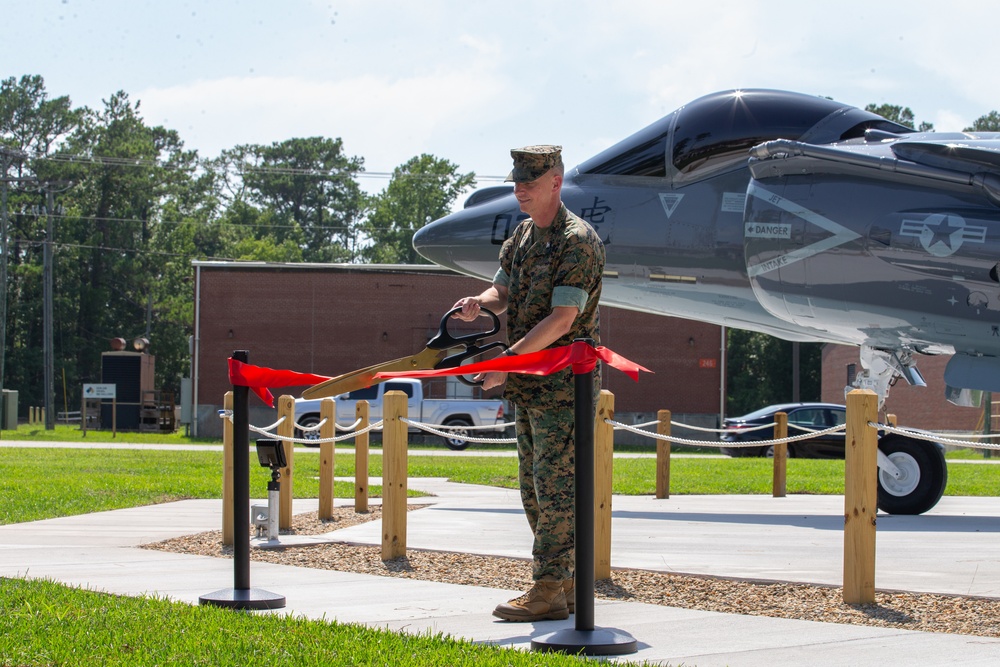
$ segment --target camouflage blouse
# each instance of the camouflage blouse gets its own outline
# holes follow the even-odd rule
[[[507,326],[508,341],[512,344],[524,337],[528,331],[550,314],[554,305],[579,305],[579,313],[570,331],[552,346],[568,345],[578,338],[590,338],[599,345],[599,314],[598,307],[605,261],[605,248],[593,227],[562,205],[552,224],[546,229],[538,229],[530,218],[522,221],[501,248],[499,276],[505,276],[508,291]],[[573,373],[568,368],[549,376],[536,376],[521,374],[508,374],[504,396],[518,405],[539,408],[573,406]]]

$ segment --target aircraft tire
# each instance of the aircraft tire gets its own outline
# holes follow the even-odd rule
[[[903,515],[914,515],[921,514],[934,507],[943,495],[947,482],[947,469],[942,448],[932,443],[897,437],[882,438],[878,447],[903,473],[901,478],[897,479],[879,469],[878,476],[878,508],[890,514]]]

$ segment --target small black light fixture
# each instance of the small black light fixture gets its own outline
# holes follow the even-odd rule
[[[285,452],[283,444],[280,440],[272,439],[257,439],[256,444],[256,449],[260,466],[271,469],[271,479],[267,485],[268,494],[267,517],[266,522],[268,541],[277,540],[279,535],[280,487],[280,469],[287,466]]]
[[[695,345],[695,341],[694,337],[689,337],[688,342],[688,344],[690,347],[694,347]]]
[[[280,440],[272,439],[258,439],[256,442],[256,449],[260,465],[266,468],[270,468],[274,471],[287,466],[283,444]]]

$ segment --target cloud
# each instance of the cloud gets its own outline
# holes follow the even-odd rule
[[[295,77],[251,76],[201,80],[185,85],[146,89],[137,94],[147,121],[176,129],[207,158],[240,143],[269,143],[302,136],[342,137],[348,154],[362,155],[371,166],[389,170],[401,163],[396,156],[430,152],[429,143],[439,135],[456,132],[473,119],[494,119],[506,113],[501,103],[508,85],[497,78],[455,70],[404,78],[393,78],[370,74],[334,81],[316,81]]]

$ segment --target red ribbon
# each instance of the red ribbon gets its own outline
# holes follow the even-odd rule
[[[551,348],[531,353],[511,356],[503,355],[494,359],[452,368],[417,371],[383,372],[375,375],[375,379],[386,379],[398,377],[434,377],[439,376],[470,375],[486,372],[500,372],[536,375],[548,375],[572,365],[574,373],[586,373],[594,369],[599,359],[611,366],[628,374],[633,380],[638,381],[638,372],[653,372],[640,365],[633,362],[602,346],[594,347],[584,342],[578,341],[566,346]]]
[[[386,372],[375,374],[377,380],[399,377],[430,377],[456,375],[473,375],[485,372],[500,372],[536,375],[548,375],[572,365],[574,373],[585,373],[594,369],[598,360],[624,372],[637,382],[639,371],[652,372],[644,367],[631,361],[604,347],[595,347],[583,342],[575,342],[570,345],[542,350],[537,352],[512,356],[503,355],[494,359],[461,366],[454,368],[399,372]],[[248,386],[268,407],[273,407],[273,396],[267,388],[274,387],[313,385],[332,379],[327,376],[255,366],[229,358],[229,382],[235,386]]]
[[[273,407],[273,396],[267,387],[285,387],[290,386],[313,385],[331,379],[331,377],[285,370],[278,370],[246,364],[233,358],[229,358],[229,371],[230,383],[235,386],[248,386],[268,407]]]

